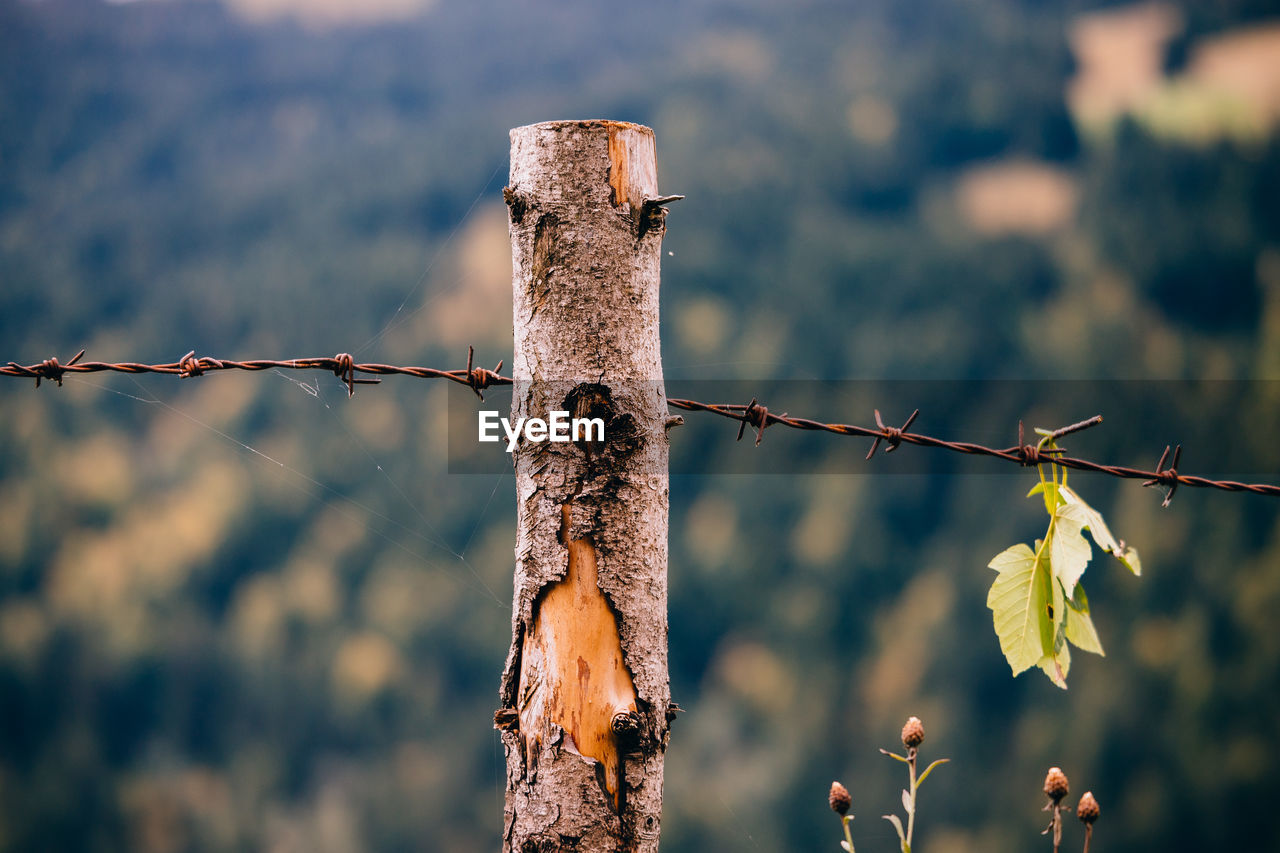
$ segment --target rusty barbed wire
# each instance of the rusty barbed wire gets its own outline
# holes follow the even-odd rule
[[[1181,445],[1174,449],[1172,466],[1165,468],[1171,450],[1167,445],[1154,471],[1101,463],[1078,457],[1067,456],[1061,449],[1043,449],[1034,444],[1023,443],[1021,422],[1019,426],[1019,445],[1005,448],[995,448],[970,442],[950,441],[919,433],[906,432],[904,428],[883,427],[874,428],[842,423],[825,423],[808,419],[774,414],[754,400],[748,404],[711,404],[669,397],[667,405],[677,409],[708,412],[743,422],[738,436],[747,424],[756,428],[758,445],[766,427],[777,424],[796,429],[870,438],[889,444],[886,453],[905,443],[966,454],[997,458],[1026,467],[1050,463],[1073,469],[1098,473],[1120,478],[1144,480],[1143,486],[1165,485],[1169,490],[1162,504],[1167,507],[1179,485],[1280,497],[1280,485],[1247,483],[1182,474],[1176,470],[1181,454]],[[1052,435],[1059,437],[1101,423],[1102,416],[1095,417],[1056,431]],[[914,413],[907,424],[916,418]]]
[[[33,365],[21,365],[11,361],[0,369],[0,375],[35,379],[37,388],[45,378],[61,386],[64,375],[70,373],[117,372],[131,374],[168,374],[190,379],[209,372],[226,370],[259,371],[272,369],[315,370],[333,373],[347,386],[349,395],[354,395],[355,385],[378,384],[380,379],[359,378],[357,374],[384,375],[406,375],[418,378],[443,378],[469,387],[483,400],[483,389],[494,386],[513,384],[510,378],[499,375],[503,362],[499,361],[494,370],[474,366],[474,349],[469,346],[467,368],[448,370],[414,366],[399,366],[377,363],[356,363],[352,355],[343,353],[330,357],[314,357],[278,360],[263,359],[239,361],[196,356],[194,350],[173,363],[148,364],[132,362],[83,362],[84,349],[64,365],[55,357]]]
[[[826,422],[774,413],[754,398],[747,404],[707,403],[679,398],[667,398],[669,408],[711,414],[740,422],[737,438],[742,439],[748,426],[755,429],[755,445],[760,445],[767,427],[779,425],[794,429],[874,439],[866,458],[870,461],[883,441],[886,454],[905,444],[940,449],[963,454],[995,458],[1025,467],[1048,463],[1119,478],[1143,480],[1143,486],[1164,485],[1168,490],[1162,504],[1167,508],[1179,485],[1280,497],[1280,485],[1220,480],[1179,473],[1182,445],[1171,450],[1167,445],[1154,470],[1107,464],[1068,455],[1063,450],[1025,442],[1022,423],[1018,424],[1018,444],[1000,449],[965,441],[951,441],[908,430],[920,413],[916,409],[900,427],[886,426],[878,409],[874,411],[876,427]],[[211,372],[226,370],[259,371],[272,369],[318,370],[335,374],[347,387],[349,395],[354,395],[356,385],[380,383],[380,379],[359,376],[404,375],[423,379],[442,378],[471,388],[481,400],[487,387],[514,385],[512,378],[501,375],[502,361],[492,370],[474,365],[474,348],[468,347],[467,367],[453,370],[374,363],[357,363],[348,352],[333,356],[274,360],[261,359],[242,361],[197,356],[191,351],[176,362],[156,364],[82,361],[84,349],[64,364],[55,357],[25,366],[12,362],[0,367],[0,376],[34,379],[37,387],[46,379],[61,385],[65,374],[112,372],[132,374],[156,373],[192,378]],[[1056,439],[1102,423],[1101,415],[1053,431],[1049,437]]]

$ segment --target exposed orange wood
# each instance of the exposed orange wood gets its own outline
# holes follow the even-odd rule
[[[643,204],[644,186],[656,187],[655,158],[653,153],[654,143],[652,131],[642,126],[624,122],[605,122],[608,133],[608,150],[610,162],[609,181],[613,191],[613,204],[618,207],[628,204],[637,209]]]
[[[636,711],[636,693],[630,673],[625,666],[616,617],[597,582],[597,555],[589,539],[567,540],[568,568],[565,578],[548,588],[535,608],[532,627],[523,640],[519,701],[520,730],[525,740],[526,760],[532,765],[551,724],[559,725],[567,735],[565,747],[602,764],[605,786],[615,808],[619,810],[622,787],[619,752],[611,721],[616,715]],[[562,506],[562,529],[566,538],[569,526],[570,504]]]

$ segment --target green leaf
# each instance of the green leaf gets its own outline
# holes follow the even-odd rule
[[[1054,684],[1063,689],[1067,689],[1066,678],[1069,672],[1071,660],[1069,646],[1064,643],[1052,654],[1045,656],[1037,663]]]
[[[1053,574],[1060,579],[1065,590],[1072,593],[1085,570],[1092,556],[1092,549],[1082,533],[1089,519],[1080,505],[1063,501],[1057,506],[1049,551]],[[1066,487],[1059,487],[1059,491],[1065,495]]]
[[[1078,512],[1084,520],[1082,525],[1088,529],[1095,543],[1101,548],[1117,558],[1136,575],[1141,575],[1141,564],[1136,549],[1129,547],[1123,547],[1121,542],[1117,540],[1109,529],[1101,514],[1084,501],[1075,491],[1064,485],[1059,488],[1059,494],[1068,505],[1079,508]]]
[[[1066,677],[1070,667],[1070,653],[1065,636],[1065,624],[1068,608],[1061,584],[1056,577],[1050,577],[1047,572],[1048,581],[1052,586],[1051,609],[1048,615],[1052,624],[1052,643],[1046,646],[1045,655],[1036,663],[1056,685],[1067,690]]]
[[[1064,486],[1059,489],[1060,496],[1069,504],[1079,507],[1083,515],[1084,520],[1083,525],[1089,529],[1092,537],[1098,546],[1109,552],[1115,552],[1119,550],[1119,544],[1109,529],[1101,515],[1085,501],[1071,488]]]
[[[905,845],[905,836],[900,819],[895,815],[883,815],[883,819],[890,821],[894,826],[897,831],[901,844]]]
[[[1054,483],[1050,481],[1042,481],[1038,483],[1028,492],[1027,497],[1029,498],[1037,494],[1043,494],[1046,511],[1052,516],[1056,507],[1060,502],[1057,497],[1057,492],[1058,486]]]
[[[1036,555],[1027,545],[1021,543],[1006,549],[996,556],[989,562],[988,567],[998,572],[1002,572],[1010,568],[1020,567],[1024,561],[1034,561]]]
[[[1046,579],[1050,587],[1050,592],[1048,597],[1047,616],[1051,624],[1050,635],[1053,644],[1046,644],[1046,651],[1062,645],[1061,633],[1065,622],[1067,610],[1066,599],[1061,585],[1057,578],[1049,576],[1046,572]]]
[[[1090,616],[1088,601],[1083,586],[1077,585],[1075,597],[1067,600],[1067,604],[1064,634],[1067,640],[1082,650],[1104,656],[1105,654],[1099,636]]]
[[[1137,550],[1131,546],[1127,546],[1122,554],[1116,555],[1120,562],[1130,569],[1135,576],[1140,576],[1142,572],[1141,562]]]
[[[948,763],[950,759],[946,758],[942,758],[933,761],[923,772],[917,780],[917,792],[924,783],[927,778],[936,767],[942,764]]]
[[[1051,651],[1054,637],[1053,622],[1047,611],[1051,596],[1048,571],[1043,552],[1039,558],[1026,544],[1017,544],[992,559],[989,566],[999,572],[989,591],[986,605],[992,610],[994,627],[1003,652],[1015,676],[1038,663],[1043,656]]]

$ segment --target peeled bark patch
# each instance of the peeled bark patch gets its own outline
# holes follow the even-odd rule
[[[524,442],[514,450],[518,517],[512,638],[495,718],[508,756],[505,850],[656,851],[669,711],[666,603],[668,489],[666,415],[658,332],[658,279],[662,226],[639,228],[658,196],[652,131],[619,121],[548,122],[512,130],[511,177],[505,196],[511,209],[515,345],[512,417],[546,417],[555,409],[603,419],[606,424],[604,441],[553,444]]]
[[[566,734],[565,748],[601,763],[601,780],[617,811],[620,807],[622,788],[618,742],[612,727],[614,718],[636,712],[636,691],[624,662],[615,614],[598,586],[597,552],[589,539],[565,539],[568,555],[568,572],[563,580],[550,586],[535,605],[532,628],[524,637],[520,689],[519,728],[524,733],[527,766],[535,766],[542,737],[555,725]],[[568,503],[562,507],[562,537],[567,537],[572,509]]]
[[[610,160],[609,182],[613,192],[613,204],[619,207],[628,204],[637,209],[642,205],[645,199],[644,191],[646,187],[656,188],[656,158],[654,148],[654,138],[650,129],[619,122],[607,122],[606,126],[608,134],[608,148]]]

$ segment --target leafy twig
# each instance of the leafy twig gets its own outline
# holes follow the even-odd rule
[[[1020,543],[1005,550],[992,559],[988,566],[998,573],[987,599],[1001,648],[1015,676],[1036,665],[1057,685],[1065,689],[1071,658],[1069,644],[1089,653],[1105,654],[1091,618],[1087,596],[1080,582],[1093,553],[1083,534],[1087,529],[1095,545],[1113,555],[1136,575],[1142,573],[1137,551],[1112,535],[1101,515],[1068,486],[1068,469],[1056,463],[1056,438],[1094,423],[1096,419],[1054,432],[1036,430],[1042,437],[1037,445],[1024,447],[1026,458],[1036,464],[1040,481],[1027,496],[1041,495],[1050,521],[1042,538],[1035,541],[1035,549]]]
[[[902,802],[907,818],[907,825],[904,831],[901,821],[895,814],[882,816],[893,825],[899,837],[901,853],[911,853],[914,829],[918,790],[936,767],[950,760],[946,758],[935,760],[917,777],[917,764],[918,748],[924,738],[924,728],[919,718],[912,716],[907,721],[902,731],[902,741],[907,750],[906,757],[881,749],[882,753],[908,765],[909,779],[909,788],[902,791]]]

